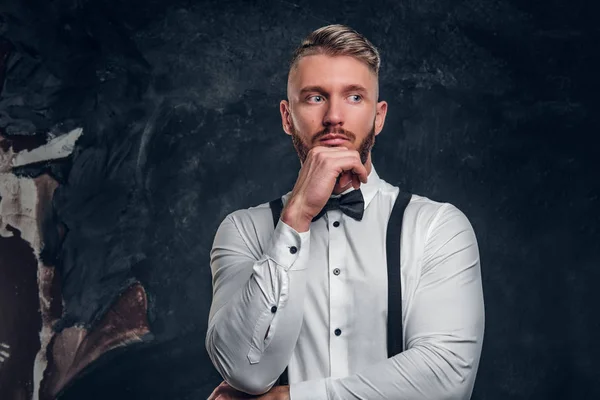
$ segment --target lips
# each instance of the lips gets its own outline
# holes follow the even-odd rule
[[[333,145],[342,144],[348,141],[347,137],[343,135],[333,134],[330,134],[323,136],[320,140],[321,143],[329,145]]]

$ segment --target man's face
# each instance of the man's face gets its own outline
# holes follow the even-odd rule
[[[301,58],[296,68],[291,71],[288,80],[288,101],[283,100],[280,105],[283,125],[286,133],[292,136],[292,140],[301,162],[304,163],[308,152],[314,146],[340,146],[359,151],[362,163],[370,167],[370,152],[376,137],[382,130],[387,109],[387,103],[383,101],[378,103],[378,85],[377,78],[363,62],[348,56],[311,55]],[[348,140],[327,142],[323,140],[328,134],[337,134]]]

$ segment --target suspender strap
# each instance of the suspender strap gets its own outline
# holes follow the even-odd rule
[[[283,202],[281,198],[279,198],[269,202],[270,208],[272,213],[274,228],[276,227],[280,217],[283,207]]]
[[[388,358],[403,352],[402,306],[401,279],[400,269],[401,241],[402,224],[404,212],[411,199],[411,194],[400,191],[394,204],[388,223],[386,237],[387,270],[388,282],[388,310],[387,333],[387,340]],[[279,198],[269,202],[272,214],[274,227],[277,226],[283,206],[283,200]],[[284,371],[276,383],[278,385],[289,385],[287,366]]]
[[[280,218],[281,212],[283,208],[283,202],[281,198],[277,198],[269,202],[272,214],[274,227],[276,227],[278,222]],[[289,385],[288,374],[288,369],[287,366],[281,375],[275,385]]]
[[[401,236],[403,216],[405,210],[411,198],[411,194],[400,191],[397,197],[388,222],[386,240],[387,271],[388,283],[388,307],[387,330],[387,342],[388,358],[400,353],[403,351],[402,301],[400,264],[401,260]]]

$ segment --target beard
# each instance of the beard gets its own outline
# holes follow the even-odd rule
[[[361,163],[365,165],[371,150],[375,142],[375,121],[373,121],[373,126],[369,132],[360,144],[357,150],[359,152]],[[292,124],[292,141],[295,149],[302,164],[305,162],[309,150],[313,147],[306,144],[302,139],[295,127]],[[350,141],[354,142],[356,135],[352,132],[340,128],[338,129],[331,129],[327,128],[312,138],[313,143],[317,142],[321,137],[330,134],[338,134],[346,136]]]

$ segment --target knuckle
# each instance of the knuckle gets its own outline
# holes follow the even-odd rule
[[[325,160],[326,160],[326,158],[323,152],[317,151],[313,154],[313,158],[317,161],[321,162]]]

